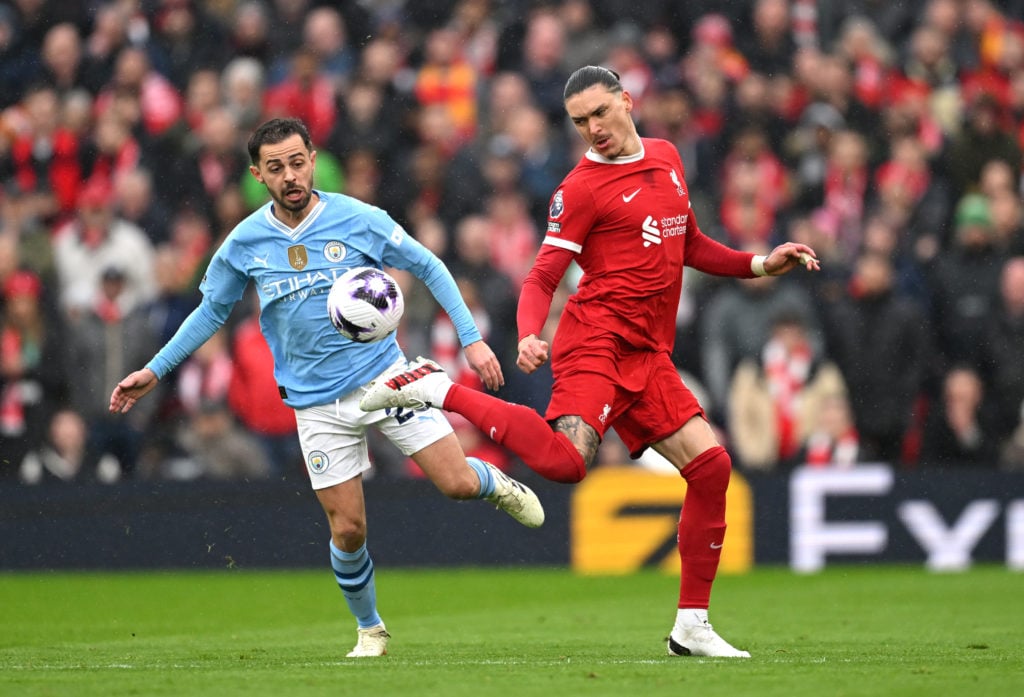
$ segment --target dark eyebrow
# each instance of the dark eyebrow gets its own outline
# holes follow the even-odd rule
[[[575,122],[583,120],[591,116],[597,115],[601,111],[607,108],[607,104],[602,104],[597,107],[591,111],[585,114],[578,116],[570,116],[571,120]]]
[[[265,164],[279,163],[286,160],[290,160],[294,159],[298,157],[300,158],[307,157],[307,154],[300,152],[294,152],[282,158],[269,158],[265,160]]]

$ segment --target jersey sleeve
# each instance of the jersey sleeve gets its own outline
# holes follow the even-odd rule
[[[575,254],[581,252],[586,238],[596,221],[598,207],[590,190],[577,178],[571,177],[565,180],[550,200],[546,232],[542,245],[565,249]]]
[[[226,321],[234,304],[222,304],[211,300],[209,296],[204,295],[203,299],[199,306],[192,311],[172,337],[146,365],[160,380],[208,340]]]
[[[390,232],[380,239],[384,240],[379,257],[384,265],[410,272],[425,283],[432,294],[451,319],[459,337],[462,347],[481,340],[482,336],[450,272],[440,259],[420,243],[408,235],[400,225],[384,214],[387,219],[384,225],[390,225]]]
[[[754,254],[733,249],[720,243],[701,232],[691,205],[689,212],[690,225],[687,232],[685,259],[685,265],[695,269],[712,275],[742,278],[751,278],[755,277],[750,264]]]
[[[574,256],[573,252],[565,248],[551,245],[543,245],[528,275],[523,284],[517,309],[518,340],[530,335],[539,336],[547,319],[554,293]]]
[[[205,298],[219,304],[232,305],[241,299],[248,283],[248,276],[234,262],[240,254],[239,250],[240,246],[230,235],[213,256],[200,283],[200,290]]]

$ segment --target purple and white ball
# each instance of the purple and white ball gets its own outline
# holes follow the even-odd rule
[[[385,338],[397,329],[404,310],[404,300],[401,290],[394,278],[380,269],[369,267],[357,267],[347,271],[336,279],[328,295],[327,306],[329,317],[334,327],[345,337],[360,343],[371,343]]]

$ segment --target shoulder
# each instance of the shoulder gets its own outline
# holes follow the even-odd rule
[[[388,212],[377,206],[347,195],[338,193],[316,191],[325,205],[324,211],[332,219],[361,219],[369,221],[377,221],[394,222]]]
[[[605,164],[594,161],[584,156],[565,176],[556,190],[556,194],[563,191],[568,192],[577,197],[585,191],[588,195],[597,183],[608,176],[609,167]]]
[[[267,217],[271,215],[271,203],[268,202],[255,210],[238,223],[236,225],[225,238],[225,242],[254,237],[258,236],[271,227]]]
[[[676,152],[676,147],[670,142],[666,140],[658,138],[642,137],[641,141],[646,151],[659,153],[666,152]]]
[[[675,145],[666,140],[655,138],[642,138],[641,140],[648,156],[667,160],[682,167],[681,159],[678,150]]]

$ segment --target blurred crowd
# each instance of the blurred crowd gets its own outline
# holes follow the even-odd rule
[[[613,68],[635,100],[640,133],[677,144],[701,230],[732,247],[762,252],[787,239],[808,243],[820,254],[822,271],[737,282],[686,272],[674,358],[743,471],[887,461],[902,467],[1024,468],[1024,169],[1024,0],[732,0],[589,0],[335,0],[4,0],[0,13],[0,482],[303,476],[293,414],[279,400],[254,301],[241,303],[225,328],[124,417],[108,414],[108,397],[119,378],[144,365],[198,303],[198,282],[212,251],[237,222],[265,201],[265,190],[249,174],[244,144],[255,124],[283,114],[306,120],[318,150],[316,185],[381,206],[448,264],[509,382],[500,396],[544,410],[551,376],[521,377],[515,368],[517,296],[541,240],[549,197],[583,150],[562,109],[562,87],[571,70],[591,62]],[[400,339],[408,355],[432,355],[463,384],[480,385],[462,360],[454,329],[424,289],[400,273],[408,304]],[[467,450],[507,469],[518,465],[468,424],[453,420]],[[379,473],[414,477],[408,461],[374,440]],[[601,461],[624,462],[621,445],[608,438]],[[552,309],[551,328],[574,279],[569,277]]]

